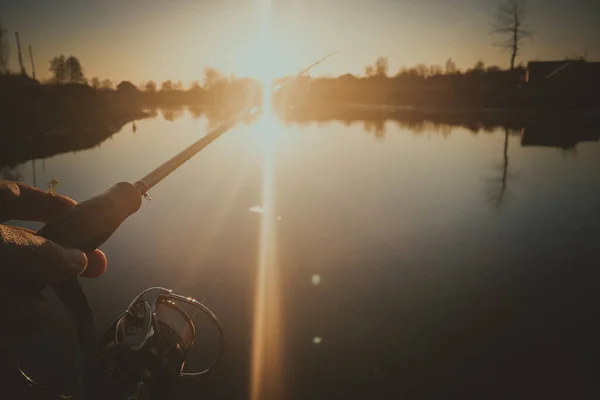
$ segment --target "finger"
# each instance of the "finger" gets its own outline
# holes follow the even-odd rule
[[[44,191],[21,183],[15,182],[0,181],[0,223],[11,219],[40,222],[46,223],[51,221],[62,213],[76,205],[75,201],[67,197]]]
[[[95,250],[86,254],[88,261],[87,268],[82,272],[80,276],[90,278],[95,278],[99,277],[105,273],[107,266],[107,260],[105,254],[99,250]]]
[[[99,277],[105,273],[107,266],[107,260],[105,254],[100,250],[97,249],[91,252],[86,252],[86,254],[88,261],[86,269],[82,272],[80,276],[88,278],[95,278]],[[35,231],[26,228],[20,227],[12,227],[12,228],[24,231],[24,232],[35,235]]]
[[[0,270],[0,281],[5,284],[14,282],[26,286],[42,286],[53,285],[77,276],[87,268],[88,261],[87,257],[81,250],[65,248],[49,240],[29,233],[21,229],[0,225],[0,259],[2,263]]]
[[[36,231],[23,227],[18,226],[8,225],[9,226],[14,229],[20,230],[28,233],[31,234],[35,235],[36,233]]]

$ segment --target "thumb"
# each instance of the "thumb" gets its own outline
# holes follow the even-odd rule
[[[63,247],[47,239],[32,234],[22,229],[0,225],[0,276],[5,285],[10,287],[13,283],[22,285],[35,287],[52,285],[76,277],[87,268],[87,256],[79,250]]]

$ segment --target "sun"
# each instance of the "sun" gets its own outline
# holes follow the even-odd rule
[[[245,35],[243,42],[245,43],[237,58],[239,64],[236,68],[245,76],[256,79],[262,83],[265,88],[269,88],[275,79],[294,73],[295,69],[291,66],[285,50],[288,46],[278,34],[275,30],[271,0],[255,0],[257,13],[256,26],[257,29],[252,32]]]

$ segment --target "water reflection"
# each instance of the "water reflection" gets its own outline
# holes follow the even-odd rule
[[[496,176],[489,178],[488,182],[489,186],[487,189],[488,193],[488,202],[498,211],[502,211],[504,205],[506,200],[507,190],[507,183],[509,176],[508,172],[509,160],[508,154],[509,140],[509,128],[504,128],[503,162],[499,163],[496,173]]]
[[[75,152],[100,146],[102,142],[110,138],[116,133],[121,131],[123,127],[128,122],[123,121],[117,125],[97,126],[83,130],[69,129],[48,132],[42,131],[29,135],[21,135],[17,134],[8,136],[0,140],[0,166],[5,167],[12,167],[31,160],[48,158],[58,154],[69,152]]]
[[[377,139],[384,139],[387,133],[387,122],[394,122],[400,129],[407,130],[414,134],[437,133],[447,137],[455,127],[465,128],[474,133],[486,132],[490,133],[501,128],[515,134],[521,133],[523,146],[543,146],[569,149],[581,142],[600,140],[600,114],[588,114],[582,115],[515,112],[496,110],[453,110],[449,111],[421,109],[401,107],[357,107],[304,108],[296,109],[294,113],[287,113],[281,117],[288,125],[308,126],[312,123],[322,124],[335,121],[351,127],[354,123],[362,123],[365,132],[373,134]]]
[[[173,107],[169,108],[163,108],[162,111],[163,118],[168,121],[173,122],[174,120],[182,117],[185,110],[183,107]]]
[[[590,350],[597,348],[598,262],[600,187],[600,146],[585,141],[598,141],[598,125],[592,117],[539,118],[483,112],[455,114],[419,110],[358,108],[354,110],[298,110],[274,120],[237,126],[153,190],[154,200],[127,221],[103,247],[111,266],[103,279],[84,283],[100,327],[107,326],[139,290],[158,284],[209,302],[223,322],[229,344],[223,364],[210,379],[190,387],[180,398],[248,398],[252,377],[261,384],[277,375],[294,398],[467,398],[512,397],[524,387],[531,398],[552,397],[558,387],[567,399],[571,389],[595,387],[588,365]],[[34,169],[40,186],[55,176],[62,182],[58,191],[82,201],[120,180],[135,180],[201,136],[219,118],[206,109],[179,109],[170,123],[162,110],[155,110],[156,118],[138,121],[135,135],[128,126],[99,147],[73,154],[68,146],[47,159],[46,173],[40,161],[0,169],[3,177],[31,182]],[[563,158],[565,150],[577,147],[577,159]],[[269,374],[278,365],[279,375]]]
[[[286,375],[284,358],[285,348],[285,336],[282,301],[281,265],[278,259],[278,231],[276,221],[275,176],[277,168],[276,159],[277,148],[283,127],[268,108],[260,120],[251,129],[256,135],[262,157],[262,175],[261,184],[262,188],[261,203],[263,207],[252,207],[250,210],[261,214],[259,241],[259,254],[257,265],[257,276],[255,286],[253,329],[252,336],[252,361],[250,398],[254,400],[283,398],[284,379]],[[269,104],[268,98],[264,103]]]
[[[358,123],[362,124],[364,132],[371,134],[378,140],[384,140],[387,134],[387,125],[391,122],[403,130],[407,130],[415,135],[436,133],[448,137],[455,128],[465,128],[474,133],[484,132],[489,133],[501,128],[507,134],[521,134],[521,146],[555,147],[565,150],[573,149],[579,142],[596,141],[600,140],[600,115],[573,115],[560,117],[547,115],[500,112],[496,111],[442,112],[434,110],[412,109],[393,107],[336,107],[317,109],[310,109],[305,107],[280,116],[285,125],[305,127],[315,124],[322,129],[335,122],[348,127]],[[27,137],[3,139],[0,148],[0,166],[13,166],[34,159],[44,159],[60,153],[83,150],[97,146],[121,130],[127,120],[116,125],[91,127],[85,130],[65,130],[58,132],[44,132]],[[193,119],[206,118],[209,127],[215,127],[230,118],[229,114],[219,112],[213,108],[199,107],[170,107],[146,110],[148,118],[157,118],[159,110],[164,120],[172,122],[189,114]],[[253,124],[260,118],[260,114],[251,114],[244,121],[245,125]],[[137,126],[133,121],[132,132],[137,132]]]

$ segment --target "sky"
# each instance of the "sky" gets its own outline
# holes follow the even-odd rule
[[[211,66],[225,73],[266,79],[294,74],[333,51],[340,52],[313,70],[312,75],[335,76],[350,73],[359,75],[380,56],[388,56],[391,74],[403,67],[420,63],[443,65],[451,57],[462,70],[480,61],[505,67],[509,65],[509,54],[492,45],[497,39],[490,34],[497,0],[160,0],[0,0],[0,19],[10,33],[10,68],[17,70],[16,44],[12,32],[19,31],[27,70],[31,70],[27,49],[30,44],[33,48],[38,79],[49,78],[48,63],[55,54],[74,55],[80,59],[87,77],[107,78],[116,81],[129,80],[137,84],[149,80],[160,82],[170,79],[188,82],[202,80],[204,68]],[[534,32],[534,39],[526,43],[518,61],[562,59],[567,56],[582,56],[586,50],[590,60],[600,60],[600,0],[529,0],[529,26]]]

